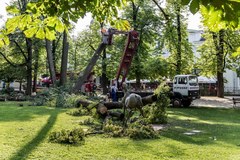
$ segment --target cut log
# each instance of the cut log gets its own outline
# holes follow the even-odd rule
[[[81,87],[87,79],[87,77],[92,70],[100,56],[101,52],[106,48],[106,44],[102,43],[101,43],[98,48],[93,55],[84,71],[82,75],[79,75],[78,79],[77,80],[73,89],[73,93],[75,93],[79,92],[79,91]]]
[[[124,118],[124,114],[120,112],[117,112],[109,111],[109,115],[113,117],[117,117],[119,120],[123,120]]]
[[[123,107],[123,103],[121,102],[104,102],[102,103],[98,103],[105,106],[108,110],[115,109],[122,109]],[[142,99],[143,105],[145,105],[155,102],[157,100],[157,96],[155,95],[151,95],[149,96],[143,97]],[[92,102],[85,100],[78,100],[77,105],[77,107],[81,107],[79,106],[81,105],[85,108],[89,106],[91,103],[92,105]],[[98,105],[95,106],[98,107]]]
[[[97,113],[101,115],[106,116],[108,115],[108,110],[106,106],[104,104],[100,103],[97,105]]]
[[[124,117],[124,113],[111,111],[109,110],[116,109],[123,109],[124,106],[122,102],[101,102],[97,104],[92,107],[97,109],[97,113],[103,117],[105,117],[106,119],[107,116],[116,117],[123,121]],[[157,95],[152,95],[144,97],[142,99],[143,106],[150,104],[156,101],[157,99]],[[90,110],[89,105],[91,105],[94,103],[86,100],[78,100],[77,105],[79,108],[81,104],[82,106],[82,107],[86,108]]]
[[[80,107],[82,104],[82,107],[87,108],[91,103],[92,105],[92,102],[85,100],[78,100],[77,103],[77,107]]]
[[[157,101],[157,95],[148,95],[150,96],[143,97],[142,100],[143,106],[148,105],[146,104],[150,104],[156,101]]]
[[[120,102],[107,102],[103,103],[107,108],[107,109],[111,110],[109,109],[119,109],[123,108],[123,104]]]

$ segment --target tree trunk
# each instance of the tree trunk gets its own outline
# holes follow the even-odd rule
[[[28,57],[27,55],[27,60],[26,64],[27,62],[26,68],[27,66],[27,77],[26,75],[27,82],[26,95],[31,95],[32,91],[32,40],[28,38],[25,38],[26,42],[27,52]],[[21,6],[19,6],[23,12],[26,11],[27,3],[29,3],[25,0],[23,0],[21,1],[22,5],[22,9]]]
[[[68,55],[68,49],[69,45],[67,39],[67,35],[66,31],[64,31],[63,40],[62,56],[61,65],[60,81],[60,86],[61,86],[65,85],[67,78],[67,71]]]
[[[50,75],[53,87],[54,86],[56,86],[56,72],[55,72],[53,59],[52,50],[51,42],[50,41],[46,39],[46,46],[47,56],[49,68]]]
[[[35,52],[35,56],[34,71],[33,86],[33,92],[36,92],[37,88],[37,80],[38,72],[39,62],[39,58],[38,45],[37,47],[36,45],[34,50],[35,50],[34,54]]]
[[[141,86],[141,79],[140,74],[141,76],[141,72],[140,69],[141,71],[140,65],[141,61],[140,63],[139,55],[137,54],[135,54],[135,59],[134,57],[135,62],[134,60],[136,66],[135,67],[135,71],[136,85],[136,90],[140,90]]]
[[[57,71],[56,64],[56,46],[57,48],[56,40],[53,40],[52,43],[52,49],[51,50],[53,59],[53,63],[55,72]]]
[[[220,30],[218,36],[216,33],[212,33],[213,40],[215,45],[216,52],[217,64],[217,96],[221,98],[225,97],[224,96],[224,81],[223,77],[224,65],[224,30]]]
[[[181,17],[180,12],[180,7],[178,7],[177,12],[177,35],[178,39],[177,46],[177,59],[176,70],[176,74],[181,74],[181,68],[182,66],[181,61],[182,63],[181,56],[181,45],[182,41],[181,32],[181,20],[180,15]]]
[[[141,64],[140,59],[138,54],[138,50],[134,51],[136,52],[135,55],[134,59],[135,65],[135,71],[136,85],[136,89],[139,90],[141,86],[141,80],[140,78],[141,72],[140,73],[141,67],[140,69]],[[138,8],[132,0],[133,19],[133,22],[134,30],[137,30],[137,17],[139,6]]]
[[[102,63],[102,74],[101,78],[102,76],[101,80],[102,80],[101,84],[103,89],[103,93],[105,96],[108,92],[107,84],[108,80],[106,72],[107,72],[106,56],[106,49],[103,50]]]
[[[22,84],[23,83],[21,79],[20,81],[20,85],[19,87],[20,93],[23,89]]]
[[[74,58],[74,72],[78,71],[77,70],[77,42],[75,45]]]
[[[123,109],[124,105],[122,102],[101,102],[96,105],[91,107],[98,109],[97,110],[97,113],[102,116],[105,117],[109,115],[112,116],[120,118],[122,121],[124,117],[124,114],[120,112],[111,111],[109,110],[116,109]],[[157,96],[155,95],[152,95],[144,97],[143,96],[142,101],[144,106],[148,104],[155,103],[153,102],[157,101]],[[81,106],[89,110],[89,111],[93,108],[89,108],[89,105],[93,104],[92,103],[92,102],[84,100],[78,100],[77,105],[79,107]]]
[[[27,54],[28,54],[27,65],[27,82],[26,95],[31,95],[32,91],[32,40],[28,38],[26,38]]]
[[[219,33],[219,48],[217,56],[217,73],[218,89],[217,96],[223,98],[224,96],[224,82],[223,78],[224,64],[224,30],[220,30]]]
[[[95,52],[88,64],[88,65],[85,69],[82,75],[80,74],[73,89],[73,92],[76,93],[80,90],[81,86],[85,83],[83,82],[86,81],[89,74],[91,72],[97,61],[98,60],[101,53],[106,47],[106,44],[101,43],[98,48]]]

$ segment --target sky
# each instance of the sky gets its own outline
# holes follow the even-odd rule
[[[76,34],[81,31],[85,28],[89,26],[91,21],[91,17],[90,14],[87,14],[84,19],[79,19],[76,25],[75,29],[74,34]],[[201,25],[200,20],[200,14],[198,14],[192,15],[191,12],[188,18],[188,29],[199,29],[200,23]],[[8,3],[9,5],[10,0],[0,0],[0,15],[4,16],[2,18],[1,16],[0,22],[0,26],[4,25],[4,23],[5,23],[7,19],[6,15],[7,15],[5,7],[6,7]]]

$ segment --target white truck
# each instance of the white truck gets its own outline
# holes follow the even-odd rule
[[[170,97],[171,101],[171,104],[176,107],[180,107],[181,106],[186,107],[190,106],[193,100],[196,99],[200,98],[200,93],[197,76],[193,75],[176,75],[173,81],[171,86],[170,84],[171,89],[171,93]]]

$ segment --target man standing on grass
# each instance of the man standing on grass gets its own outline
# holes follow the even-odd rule
[[[111,93],[112,101],[115,102],[117,101],[117,90],[118,90],[115,84],[113,82],[111,89]]]

